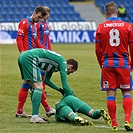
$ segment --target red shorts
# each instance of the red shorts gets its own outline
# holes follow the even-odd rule
[[[118,88],[122,90],[132,90],[132,80],[131,69],[129,68],[102,68],[101,83],[101,90],[116,90]]]

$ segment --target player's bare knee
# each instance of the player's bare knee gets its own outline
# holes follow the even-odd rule
[[[92,114],[94,110],[92,109],[88,112],[88,116],[92,116]]]

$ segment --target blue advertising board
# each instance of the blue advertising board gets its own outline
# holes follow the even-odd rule
[[[95,35],[95,31],[50,31],[50,37],[51,43],[87,43],[94,42]],[[17,33],[17,31],[0,31],[0,39],[2,40],[7,39],[5,40],[10,39],[16,39]]]
[[[96,26],[95,22],[51,22],[49,23],[50,31],[50,37],[51,43],[89,43],[94,42],[96,27]],[[15,40],[17,35],[18,25],[20,23],[15,23],[13,22],[11,23],[0,23],[0,44],[9,44],[7,43],[13,44],[17,42]]]

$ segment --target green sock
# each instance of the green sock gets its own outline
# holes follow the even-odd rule
[[[74,121],[75,117],[77,117],[79,116],[75,113],[74,113],[70,115],[70,121]]]
[[[92,116],[90,116],[94,119],[99,119],[101,117],[100,110],[95,110],[92,112]]]
[[[42,90],[37,88],[36,88],[33,93],[32,96],[32,115],[38,115],[39,111],[40,104],[42,95]]]
[[[61,119],[67,120],[69,116],[70,113],[72,113],[72,114],[71,114],[69,119],[70,121],[74,121],[74,118],[79,116],[76,113],[73,112],[73,110],[69,106],[63,106],[60,110],[59,112],[59,115]],[[72,113],[73,112],[73,113]]]

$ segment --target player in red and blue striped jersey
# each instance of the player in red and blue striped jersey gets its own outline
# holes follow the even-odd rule
[[[46,6],[44,6],[44,8],[46,12],[47,15],[43,17],[43,19],[36,24],[37,30],[37,35],[39,39],[41,44],[42,44],[45,49],[52,50],[52,46],[50,40],[49,34],[50,30],[49,25],[49,21],[48,20],[50,16],[50,8]]]
[[[17,38],[16,38],[18,49],[20,53],[24,51],[29,50],[35,48],[43,48],[43,47],[39,41],[38,37],[37,36],[37,30],[35,24],[37,22],[41,19],[46,15],[46,13],[42,6],[37,6],[39,7],[36,7],[33,13],[30,17],[28,16],[21,21],[20,22],[18,28]]]
[[[35,25],[35,23],[36,23],[46,15],[46,12],[43,6],[37,6],[34,11],[32,15],[29,17],[28,15],[26,19],[25,17],[20,23],[19,22],[17,38],[16,39],[19,52],[21,53],[27,50],[30,50],[36,48],[44,48],[42,44],[40,42],[37,36],[37,29]],[[31,86],[29,83],[23,82],[18,95],[18,105],[16,115],[16,117],[28,117],[31,115],[27,115],[24,111],[23,108],[26,101],[28,95],[28,91]],[[51,109],[46,100],[46,96],[45,93],[42,93],[42,101],[45,101],[45,108],[46,110],[50,110]]]
[[[123,97],[123,101],[122,103],[124,111],[125,117],[125,122],[124,126],[127,131],[131,131],[133,129],[130,127],[130,123],[132,108],[132,97],[131,92],[132,88],[132,84],[131,67],[133,70],[133,35],[131,25],[127,23],[120,20],[121,19],[117,17],[118,12],[116,4],[114,2],[110,2],[105,5],[105,12],[108,20],[100,24],[99,25],[96,31],[96,35],[95,50],[97,58],[98,61],[102,71],[101,84],[101,90],[106,91],[107,91],[107,106],[112,122],[112,130],[118,130],[118,124],[116,120],[116,90],[117,88],[121,89]],[[130,60],[131,57],[131,62]]]

